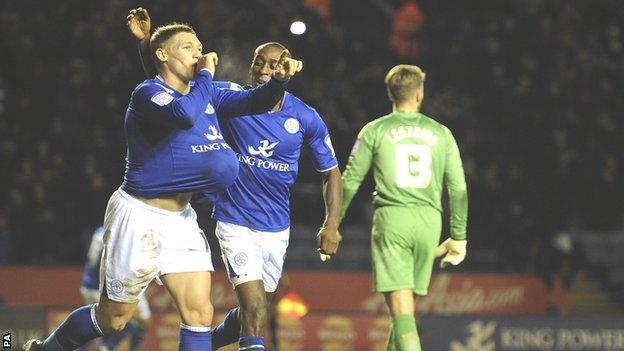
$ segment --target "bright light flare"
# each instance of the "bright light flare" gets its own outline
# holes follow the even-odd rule
[[[304,22],[300,21],[293,21],[291,24],[290,29],[291,33],[295,35],[302,35],[306,30],[306,25]]]

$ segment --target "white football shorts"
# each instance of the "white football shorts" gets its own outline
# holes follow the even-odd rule
[[[140,319],[145,320],[150,319],[151,315],[151,310],[148,302],[145,296],[145,294],[141,294],[138,301],[136,317]],[[96,289],[91,289],[81,286],[80,288],[80,292],[86,304],[93,304],[98,302],[100,295],[100,291]]]
[[[158,276],[170,273],[214,271],[209,245],[197,222],[197,216],[193,208],[189,205],[182,211],[170,211],[157,208],[144,203],[133,197],[121,189],[117,189],[109,200],[105,215],[104,228],[105,228],[103,257],[100,272],[100,292],[104,283],[107,295],[113,301],[129,303],[138,301],[150,282]]]
[[[281,276],[287,247],[288,248],[290,228],[277,232],[267,232],[254,230],[246,227],[224,222],[218,221],[215,232],[221,246],[222,256],[230,282],[235,286],[249,281],[262,280],[266,292],[274,292],[277,288],[278,283]]]

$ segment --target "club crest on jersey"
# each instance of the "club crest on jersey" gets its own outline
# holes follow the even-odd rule
[[[208,103],[207,108],[206,106],[205,113],[208,114],[214,114],[215,112],[215,110],[213,106],[211,105],[213,104]]]
[[[242,266],[247,264],[248,260],[248,258],[246,254],[241,252],[242,253],[237,253],[234,257],[234,263],[239,266]]]
[[[205,133],[204,135],[208,140],[213,141],[217,140],[218,139],[223,139],[222,134],[218,132],[218,131],[214,125],[210,125],[208,128],[210,132],[211,133]]]
[[[288,133],[294,134],[298,132],[299,130],[300,125],[298,120],[294,118],[288,118],[284,123],[284,127]]]
[[[273,155],[275,147],[276,147],[279,142],[280,141],[271,143],[267,140],[263,140],[260,142],[260,146],[256,150],[253,146],[248,146],[248,150],[250,154],[255,156],[260,155],[264,157],[270,157]]]

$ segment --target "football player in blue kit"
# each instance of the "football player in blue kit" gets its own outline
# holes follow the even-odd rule
[[[124,182],[109,200],[104,219],[104,248],[101,266],[101,295],[98,303],[81,307],[73,311],[59,327],[43,341],[29,340],[22,348],[28,351],[46,351],[73,350],[100,336],[121,331],[134,314],[139,297],[154,278],[159,277],[176,304],[181,318],[179,349],[184,351],[211,350],[211,326],[213,310],[210,300],[210,274],[213,269],[209,247],[197,223],[196,214],[189,203],[193,193],[202,192],[212,199],[235,181],[238,171],[238,159],[223,138],[217,117],[226,118],[263,112],[271,109],[283,95],[286,81],[302,68],[302,62],[286,57],[282,52],[276,71],[267,83],[247,92],[219,89],[212,80],[218,60],[217,53],[202,54],[202,45],[192,28],[187,25],[173,23],[156,29],[149,40],[150,54],[159,75],[140,83],[132,93],[125,117],[125,133],[128,146]]]
[[[290,234],[290,189],[295,181],[298,170],[298,162],[303,144],[311,150],[316,169],[322,174],[322,185],[326,211],[325,219],[317,236],[317,246],[324,259],[336,253],[339,245],[338,221],[342,195],[341,176],[327,127],[317,111],[287,91],[270,112],[220,120],[224,137],[235,152],[240,164],[239,176],[214,203],[212,218],[217,221],[216,234],[219,241],[229,278],[235,288],[240,307],[229,311],[225,319],[213,332],[213,348],[217,348],[238,341],[240,350],[264,350],[262,331],[268,317],[269,307],[280,278]],[[265,84],[278,67],[280,56],[287,49],[279,43],[271,42],[259,46],[255,51],[250,71],[251,83],[255,87]],[[128,23],[132,34],[142,48],[141,39],[148,36],[150,20],[146,9],[138,8],[130,12]],[[240,85],[229,82],[214,82],[224,90],[245,91]],[[207,192],[202,192],[195,195],[195,201],[212,200]],[[144,64],[147,73],[151,68]]]
[[[268,318],[269,309],[281,275],[290,233],[290,189],[296,180],[299,159],[303,146],[309,147],[316,170],[321,173],[323,194],[325,205],[325,218],[317,235],[317,246],[322,255],[334,255],[339,246],[338,221],[342,190],[341,176],[327,127],[316,110],[312,108],[292,94],[286,92],[280,102],[268,113],[233,118],[222,121],[223,135],[237,154],[240,164],[239,177],[214,204],[212,216],[217,222],[215,233],[219,241],[229,278],[235,288],[240,307],[230,311],[222,324],[215,329],[212,342],[215,348],[232,343],[238,338],[240,329],[239,350],[243,350],[242,345],[253,346],[245,350],[264,350],[262,332]],[[285,48],[280,43],[270,42],[259,46],[255,51],[250,73],[253,86],[263,84],[269,78],[276,66],[279,55]],[[225,89],[242,89],[234,83],[221,83]]]

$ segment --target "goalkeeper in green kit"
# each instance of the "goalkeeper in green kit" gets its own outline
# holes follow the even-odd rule
[[[342,219],[361,182],[372,166],[376,185],[374,200],[375,211],[373,220],[372,235],[373,284],[375,291],[383,293],[392,318],[392,325],[387,350],[413,351],[421,349],[414,316],[415,306],[414,295],[426,295],[430,280],[435,257],[444,256],[441,261],[441,267],[460,264],[466,254],[467,192],[463,168],[456,141],[448,128],[419,112],[423,100],[425,75],[419,67],[410,65],[398,65],[391,69],[385,78],[388,94],[393,103],[393,113],[379,118],[369,123],[360,131],[345,171],[342,176],[344,191],[341,213]],[[445,183],[448,191],[450,204],[450,238],[439,245],[442,223],[442,190]]]

